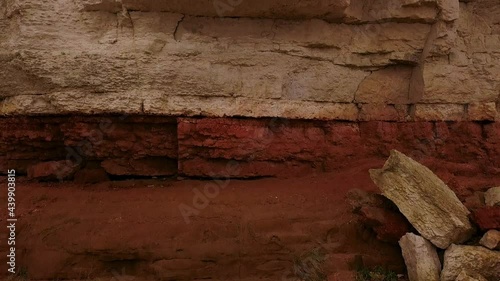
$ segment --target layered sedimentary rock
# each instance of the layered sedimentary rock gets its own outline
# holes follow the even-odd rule
[[[499,26],[500,4],[492,0],[461,2],[457,0],[351,1],[318,0],[314,1],[198,1],[194,3],[179,1],[125,0],[87,0],[73,1],[9,0],[0,2],[0,82],[1,114],[126,113],[177,115],[278,117],[308,119],[353,120],[493,120],[497,117],[500,69]]]

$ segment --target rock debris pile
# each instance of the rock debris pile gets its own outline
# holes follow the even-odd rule
[[[481,280],[496,281],[500,280],[500,187],[493,187],[484,193],[484,203],[471,210],[466,208],[451,189],[429,169],[407,156],[393,149],[383,168],[370,170],[370,175],[372,179],[382,192],[383,196],[390,199],[413,227],[414,231],[406,233],[398,239],[407,268],[410,281],[436,281]],[[383,228],[386,237],[388,230],[382,226],[388,221],[379,220],[375,232]],[[395,233],[401,234],[400,228]],[[363,212],[362,216],[367,217]]]

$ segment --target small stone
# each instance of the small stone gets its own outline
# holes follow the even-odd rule
[[[62,181],[71,178],[78,169],[78,165],[69,160],[64,160],[60,161],[55,161],[41,162],[28,167],[28,178],[35,179],[43,181],[55,181],[57,180]]]
[[[429,241],[422,237],[412,233],[408,233],[400,239],[399,243],[401,247],[403,256],[406,264],[410,281],[439,281],[440,275],[441,264],[438,257],[436,249]]]
[[[500,252],[487,249],[481,246],[469,246],[452,244],[445,252],[444,257],[444,263],[440,281],[455,281],[456,279],[464,270],[469,273],[479,273],[488,280],[500,280]]]
[[[479,243],[485,247],[490,249],[493,250],[500,250],[500,231],[496,230],[489,230],[489,231],[485,233]]]
[[[485,198],[485,204],[488,206],[500,206],[500,186],[496,187],[491,188],[485,192],[484,196]]]

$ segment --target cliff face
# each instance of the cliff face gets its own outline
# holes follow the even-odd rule
[[[224,116],[269,117],[362,121],[369,120],[422,120],[426,121],[495,120],[500,99],[500,3],[496,0],[459,1],[455,0],[313,0],[306,1],[264,0],[255,1],[235,0],[200,1],[106,0],[51,1],[33,0],[2,0],[0,4],[0,113],[4,115],[120,113],[217,117]]]

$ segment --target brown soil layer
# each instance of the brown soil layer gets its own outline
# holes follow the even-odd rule
[[[19,177],[16,196],[18,205],[17,244],[18,267],[24,269],[32,279],[85,279],[97,277],[110,278],[115,274],[123,274],[159,280],[278,280],[292,271],[294,258],[316,247],[323,247],[327,253],[325,268],[328,274],[342,274],[352,271],[362,263],[366,266],[383,265],[403,274],[404,269],[398,246],[377,241],[374,235],[360,224],[345,199],[347,191],[353,188],[373,191],[377,189],[368,177],[368,169],[381,166],[384,161],[368,159],[336,172],[291,179],[275,179],[212,181],[127,180],[85,185],[70,183],[30,183]],[[447,182],[458,182],[464,190],[480,190],[499,182],[500,177],[480,174],[473,177],[451,175]],[[193,210],[189,217],[183,216],[181,208]],[[1,223],[6,223],[6,216],[2,211]],[[1,251],[6,252],[6,244],[2,242]],[[5,254],[0,258],[5,267]]]

